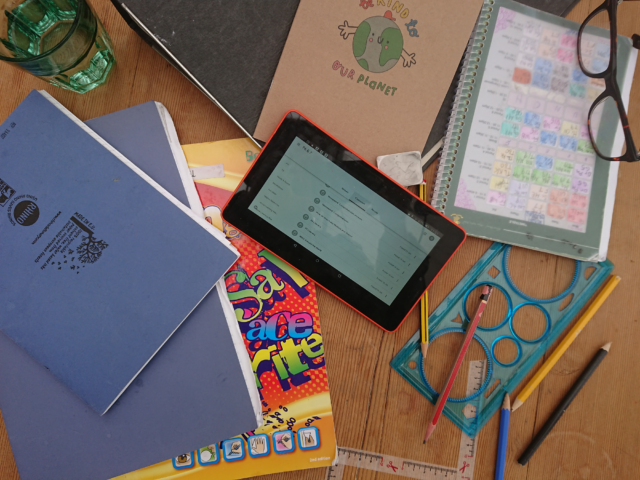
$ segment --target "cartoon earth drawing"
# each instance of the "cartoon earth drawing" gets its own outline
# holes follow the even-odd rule
[[[347,21],[338,27],[341,32],[341,36],[346,39],[353,34],[353,53],[359,65],[366,70],[373,73],[379,73],[387,71],[394,67],[402,57],[404,68],[416,63],[414,54],[410,54],[405,51],[402,32],[392,16],[391,11],[387,11],[384,16],[376,16],[365,19],[356,27],[349,25]]]

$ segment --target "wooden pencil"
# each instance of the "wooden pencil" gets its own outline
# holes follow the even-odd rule
[[[428,425],[423,444],[427,441],[435,429],[438,421],[441,415],[449,395],[456,377],[463,361],[474,334],[492,291],[493,287],[485,285],[482,292],[480,304],[472,321],[468,325],[465,336],[459,351],[455,362],[451,370],[443,390],[440,394],[436,403],[434,412],[431,420]]]
[[[609,351],[612,342],[610,342],[600,348],[588,365],[570,389],[543,426],[523,453],[518,460],[521,465],[525,465],[543,442],[580,391],[600,364]]]
[[[614,289],[621,279],[619,276],[612,276],[604,287],[596,297],[583,315],[569,332],[547,360],[517,396],[512,408],[512,412],[518,409],[527,399],[549,372],[591,319]]]
[[[421,332],[421,349],[423,360],[427,358],[426,357],[429,345],[429,334],[428,311],[428,293],[425,292],[421,300],[420,316]],[[426,202],[427,188],[424,182],[419,185],[420,199]]]
[[[506,393],[503,402],[501,411],[498,450],[496,464],[495,480],[504,480],[505,469],[509,427],[511,406],[510,403],[510,398],[508,393]]]

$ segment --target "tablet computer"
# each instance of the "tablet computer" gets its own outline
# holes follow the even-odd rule
[[[397,329],[434,279],[465,239],[466,235],[462,229],[368,163],[298,112],[290,111],[285,116],[224,208],[222,215],[224,220],[309,277],[325,289],[385,330],[392,331]]]

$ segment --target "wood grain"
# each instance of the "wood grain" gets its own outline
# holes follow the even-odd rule
[[[622,164],[620,170],[609,255],[623,281],[533,395],[512,417],[505,477],[516,480],[559,479],[637,479],[640,466],[640,408],[640,395],[638,341],[640,337],[640,272],[638,207],[640,203],[640,165]],[[460,431],[444,418],[426,447],[421,440],[433,406],[389,367],[389,362],[420,325],[417,307],[396,333],[385,333],[322,290],[318,295],[338,444],[347,447],[357,448],[451,466],[456,466]],[[130,30],[108,0],[91,0],[113,41],[118,65],[108,84],[82,96],[53,87],[8,65],[0,63],[0,121],[4,120],[32,89],[45,89],[83,121],[151,100],[162,102],[172,115],[182,144],[243,137],[241,131],[212,103]],[[512,258],[515,281],[527,293],[549,297],[563,290],[573,273],[573,263],[563,258],[517,249]],[[598,348],[609,340],[613,342],[611,352],[526,468],[515,461]],[[430,308],[432,312],[452,288],[491,244],[471,237],[430,288]],[[496,415],[480,433],[475,479],[493,478],[500,416]],[[619,33],[629,36],[640,31],[640,2],[623,2],[619,8]],[[4,426],[0,419],[0,479],[15,480],[19,479]],[[640,81],[636,74],[629,112],[632,133],[640,139]],[[324,478],[324,468],[263,477],[272,480],[319,480]],[[584,18],[601,0],[582,0],[568,17],[578,22]],[[346,468],[345,479],[386,479],[386,474]],[[523,333],[537,323],[523,321]],[[425,176],[430,180],[436,167],[430,167]],[[38,462],[36,445],[33,459]]]

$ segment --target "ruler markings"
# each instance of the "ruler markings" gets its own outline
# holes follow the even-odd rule
[[[349,466],[421,480],[472,480],[475,465],[476,439],[471,439],[462,432],[458,461],[458,469],[440,465],[425,463],[393,456],[344,447],[338,447],[338,466],[328,467],[325,480],[342,480],[345,466]],[[467,386],[467,394],[468,396],[483,383],[486,361],[471,361],[470,365]],[[469,403],[478,402],[479,398]],[[474,404],[474,414],[476,409]]]

